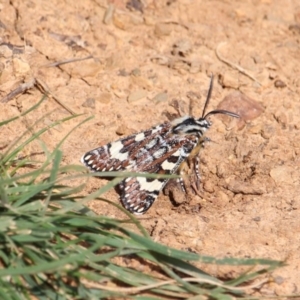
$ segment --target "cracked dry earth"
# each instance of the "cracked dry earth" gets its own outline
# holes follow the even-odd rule
[[[124,1],[34,1],[2,0],[0,4],[0,55],[1,81],[0,120],[18,115],[39,101],[45,91],[51,95],[35,112],[2,129],[0,136],[0,148],[4,149],[31,124],[43,116],[43,120],[35,126],[35,130],[49,125],[53,121],[69,116],[71,112],[85,115],[62,124],[46,133],[42,138],[51,150],[80,121],[93,114],[95,118],[76,129],[63,145],[64,163],[78,163],[82,153],[127,135],[163,122],[176,113],[173,103],[178,103],[181,111],[187,114],[191,102],[193,115],[201,116],[211,74],[215,74],[215,83],[209,110],[219,107],[239,113],[242,119],[236,120],[218,115],[210,117],[214,124],[207,135],[211,140],[201,152],[201,197],[192,193],[187,197],[173,191],[173,200],[162,193],[148,212],[139,219],[151,234],[154,240],[179,249],[188,249],[205,255],[262,258],[285,260],[286,266],[274,272],[269,283],[260,288],[256,293],[270,296],[300,293],[300,189],[299,185],[300,153],[300,8],[298,0],[192,1]],[[124,217],[120,211],[99,201],[92,201],[89,206],[98,213],[113,217]],[[229,267],[203,266],[204,270],[216,276],[230,277],[238,271]],[[90,193],[107,182],[94,178],[88,181],[85,192]],[[36,143],[24,149],[24,155],[42,151]],[[118,194],[112,189],[105,197],[118,203]]]

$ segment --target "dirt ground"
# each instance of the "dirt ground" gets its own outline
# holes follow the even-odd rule
[[[148,212],[139,219],[156,241],[178,248],[218,257],[231,256],[286,260],[287,266],[272,273],[273,281],[263,287],[259,292],[268,296],[300,293],[300,190],[299,186],[300,152],[300,6],[298,0],[192,1],[188,0],[148,1],[108,1],[96,0],[74,1],[38,1],[2,0],[0,4],[0,57],[1,79],[0,121],[23,112],[41,99],[43,89],[52,95],[34,113],[4,128],[0,135],[0,149],[4,149],[31,124],[45,116],[35,129],[47,126],[53,121],[70,116],[71,112],[84,115],[62,124],[45,134],[43,140],[51,150],[80,121],[92,114],[96,117],[74,131],[63,145],[64,163],[78,164],[83,153],[129,134],[150,128],[165,121],[176,112],[172,104],[176,98],[183,113],[188,115],[191,102],[193,116],[201,116],[211,74],[215,75],[214,88],[209,110],[219,107],[241,114],[240,121],[218,115],[210,117],[214,124],[207,135],[211,140],[201,152],[201,196],[177,197],[173,201],[162,193]],[[120,211],[99,201],[89,204],[98,213],[113,217],[124,217]],[[88,181],[86,193],[91,193],[108,181],[95,178]],[[206,270],[215,276],[227,276],[231,270],[207,266]],[[37,143],[23,150],[28,154],[42,150]],[[112,189],[105,197],[118,203],[119,195]]]

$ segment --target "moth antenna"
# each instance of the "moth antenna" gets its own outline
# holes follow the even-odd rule
[[[211,97],[213,86],[213,82],[214,78],[213,74],[212,74],[209,88],[207,96],[203,110],[202,117],[200,118],[205,119],[210,115],[217,114],[224,114],[233,117],[237,118],[241,117],[237,114],[229,111],[223,110],[214,110],[210,112],[205,115],[205,112],[208,105],[209,101]]]
[[[237,118],[239,118],[241,117],[237,114],[229,111],[223,110],[214,110],[206,114],[203,118],[204,119],[206,119],[209,115],[218,114],[222,114]]]
[[[210,84],[207,96],[203,110],[202,114],[202,118],[206,118],[204,117],[207,106],[211,97],[213,87],[213,83],[214,77],[212,73],[211,78]]]

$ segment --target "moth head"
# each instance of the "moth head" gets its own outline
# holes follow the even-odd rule
[[[173,120],[171,123],[173,127],[172,129],[173,133],[177,134],[190,135],[196,135],[200,137],[204,135],[205,131],[209,129],[212,123],[208,119],[209,115],[220,114],[224,114],[232,117],[239,118],[238,114],[229,111],[223,110],[214,110],[206,114],[205,113],[207,107],[211,96],[213,85],[213,77],[212,75],[210,85],[205,104],[203,109],[202,116],[198,119],[191,117],[187,116]]]
[[[209,101],[211,97],[213,86],[213,76],[212,74],[210,84],[207,96],[203,110],[202,115],[202,117],[198,119],[198,122],[203,121],[201,122],[205,122],[205,121],[209,124],[208,127],[208,129],[211,125],[207,118],[211,115],[216,114],[224,114],[232,117],[239,118],[239,115],[235,113],[229,111],[223,110],[214,110],[206,114],[205,114]]]
[[[195,118],[189,116],[185,116],[174,120],[171,122],[172,126],[172,130],[174,134],[185,135],[193,135],[202,136],[207,129],[211,126],[210,122],[204,118],[195,119]]]

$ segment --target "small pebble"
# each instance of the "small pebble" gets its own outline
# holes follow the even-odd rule
[[[272,125],[268,125],[268,124],[264,126],[261,131],[261,136],[266,139],[269,139],[275,136],[276,130],[274,126]]]
[[[129,128],[124,124],[122,124],[117,128],[116,133],[117,134],[121,136],[125,135],[129,135],[131,132]]]
[[[95,108],[95,99],[93,98],[89,98],[81,105],[84,107],[94,108],[93,109]]]
[[[156,36],[160,37],[165,36],[166,36],[170,35],[172,30],[172,26],[169,24],[161,23],[157,23],[155,26],[154,32]]]
[[[230,200],[229,196],[225,193],[223,191],[219,190],[217,193],[217,199],[215,200],[218,205],[218,206],[223,207],[224,207],[228,204]]]
[[[113,22],[115,26],[116,27],[122,30],[127,31],[132,25],[131,18],[130,16],[126,14],[122,14],[118,13],[115,12],[113,16]]]
[[[147,91],[145,90],[139,90],[132,92],[128,97],[128,102],[130,103],[141,100],[145,98],[146,98],[147,94]]]
[[[134,76],[141,76],[141,70],[138,68],[136,68],[132,70],[130,74]]]
[[[270,70],[269,73],[269,78],[272,80],[276,78],[278,76],[276,71]]]
[[[280,110],[275,112],[274,116],[276,120],[276,121],[284,127],[286,127],[288,124],[288,119],[286,114],[284,110]]]
[[[300,24],[294,24],[289,26],[289,30],[291,31],[296,35],[300,34]]]
[[[129,75],[127,71],[124,69],[120,69],[118,73],[118,77],[119,76],[125,77]]]
[[[239,82],[237,74],[237,72],[233,72],[229,71],[230,72],[225,72],[225,73],[219,76],[219,83],[224,87],[236,89],[240,88],[239,87]]]
[[[201,66],[200,62],[195,60],[192,60],[190,63],[190,67],[189,71],[191,74],[195,74],[200,72],[202,67]]]
[[[154,26],[155,24],[155,19],[153,17],[149,16],[144,15],[146,16],[144,16],[144,21],[146,25],[150,26]]]
[[[112,95],[109,93],[103,92],[105,93],[101,93],[96,99],[98,101],[104,104],[108,104],[111,100],[112,99]]]
[[[191,40],[184,39],[182,39],[178,41],[173,45],[173,49],[171,52],[174,56],[178,56],[185,57],[190,53],[192,49],[192,45],[190,41]]]
[[[77,62],[72,69],[71,74],[72,77],[77,77],[81,78],[90,77],[95,78],[96,76],[103,68],[102,62],[92,59],[88,59],[90,60],[80,61],[82,62]]]
[[[283,277],[281,276],[278,276],[274,277],[274,282],[278,284],[281,284],[285,281]]]
[[[143,13],[144,3],[143,5],[142,1],[136,0],[129,0],[126,4],[126,8],[133,11],[134,10],[141,11],[139,12]]]
[[[211,182],[213,181],[204,181],[203,185],[203,189],[207,192],[209,193],[213,193],[215,191],[215,187],[213,183]]]
[[[281,183],[294,184],[293,174],[294,170],[293,167],[283,165],[281,166],[277,166],[270,171],[270,175],[274,181],[278,184]]]
[[[160,93],[156,95],[155,95],[152,100],[156,103],[164,102],[168,101],[168,94],[166,93]]]
[[[227,189],[229,190],[236,194],[253,195],[261,195],[265,193],[266,191],[266,189],[263,183],[260,184],[262,185],[256,185],[252,183],[248,182],[241,181],[237,179],[232,179],[228,182]]]
[[[25,74],[29,73],[30,69],[31,69],[29,64],[25,61],[21,59],[17,58],[12,58],[13,66],[15,74],[13,74],[17,77],[22,76]]]
[[[278,79],[274,82],[274,86],[277,88],[282,88],[286,87],[286,85],[282,80]]]
[[[261,115],[264,110],[263,106],[261,104],[247,96],[238,91],[234,91],[236,92],[231,93],[224,98],[219,104],[217,108],[219,109],[223,109],[232,112],[237,113],[240,117],[239,121],[238,122],[238,128],[241,129],[244,125],[245,122],[252,120],[256,118]]]
[[[143,90],[150,90],[152,88],[153,84],[153,82],[149,79],[147,77],[141,76],[137,76],[131,75],[130,78],[131,81],[134,86]]]
[[[104,24],[110,24],[112,20],[113,16],[115,10],[114,5],[110,4],[109,5],[107,9],[104,14],[103,21]]]

